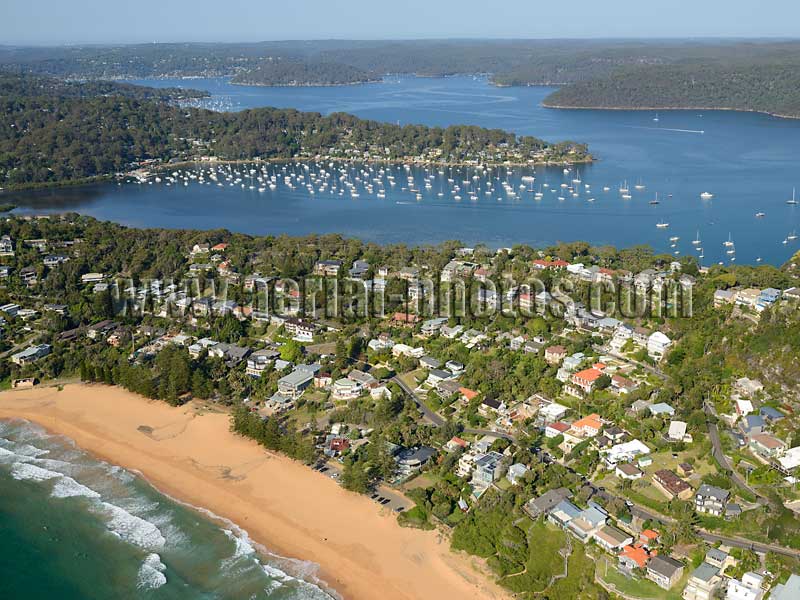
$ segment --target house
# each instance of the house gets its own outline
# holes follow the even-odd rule
[[[659,538],[659,533],[656,531],[651,529],[647,529],[640,532],[639,537],[638,543],[647,549],[651,549],[657,545]]]
[[[371,388],[376,386],[378,382],[374,376],[369,373],[357,369],[353,369],[348,373],[347,378],[360,384],[364,388]]]
[[[675,412],[674,408],[668,404],[661,402],[663,403],[657,403],[649,406],[649,410],[652,416],[659,416],[663,417],[670,416],[668,417],[674,416]]]
[[[460,393],[461,388],[458,382],[452,379],[448,379],[439,382],[434,386],[434,390],[438,393],[441,398],[448,399]]]
[[[375,338],[369,341],[368,346],[371,350],[378,352],[391,349],[394,345],[394,343],[387,334],[382,334]]]
[[[260,377],[272,364],[274,360],[280,356],[279,352],[273,349],[263,349],[254,352],[248,357],[246,369],[246,374],[253,377]]]
[[[362,385],[358,382],[348,378],[342,378],[337,380],[333,383],[332,396],[334,399],[341,400],[347,400],[356,398],[360,396],[363,390]]]
[[[369,270],[370,266],[368,262],[364,260],[358,259],[353,262],[352,266],[349,270],[349,276],[354,279],[364,279],[367,274]]]
[[[710,564],[704,562],[691,573],[683,594],[683,600],[710,600],[715,597],[716,592],[722,582],[718,569]]]
[[[505,405],[497,399],[493,398],[485,398],[482,402],[478,409],[479,414],[486,417],[493,413],[495,414],[499,412],[504,409]]]
[[[494,451],[490,451],[476,458],[475,463],[475,469],[473,473],[473,481],[480,484],[489,485],[498,479],[500,475],[500,465],[503,455]]]
[[[766,288],[761,290],[757,301],[757,305],[764,307],[774,304],[781,297],[782,291],[774,288]]]
[[[671,421],[669,427],[667,435],[667,439],[670,441],[683,441],[686,436],[687,426],[687,422],[677,421]]]
[[[692,488],[672,471],[667,469],[663,469],[656,471],[653,475],[653,482],[658,489],[670,499],[677,498],[684,500],[688,500],[692,495]]]
[[[550,364],[557,364],[561,362],[566,356],[566,350],[563,346],[557,345],[555,346],[551,346],[545,349],[545,360]]]
[[[574,535],[580,542],[585,543],[592,539],[597,532],[605,525],[608,517],[606,511],[593,502],[589,501],[589,506],[569,522],[567,526],[568,531]]]
[[[396,357],[405,356],[415,358],[420,358],[425,355],[425,349],[421,347],[415,348],[401,343],[392,345],[392,355]]]
[[[44,257],[43,262],[44,266],[49,268],[53,268],[61,264],[70,260],[68,256],[60,255],[49,255]]]
[[[643,478],[643,472],[634,465],[630,463],[622,463],[616,465],[615,474],[622,479],[631,480],[637,480]]]
[[[442,381],[450,379],[453,377],[452,373],[439,369],[431,369],[426,380],[426,384],[433,386]]]
[[[314,379],[314,375],[311,371],[304,369],[296,368],[296,369],[278,380],[278,392],[285,396],[294,399],[299,398],[303,392]]]
[[[533,498],[524,504],[523,510],[534,520],[543,514],[547,514],[562,501],[567,500],[572,497],[572,493],[566,488],[561,488],[550,490],[537,498]]]
[[[434,457],[436,456],[437,452],[434,448],[422,446],[408,449],[403,449],[398,452],[395,459],[402,475],[406,476],[420,469]]]
[[[795,600],[800,597],[800,575],[791,574],[789,578],[785,584],[778,584],[773,588],[770,596],[770,600]]]
[[[224,360],[228,366],[234,367],[241,362],[250,354],[251,350],[248,348],[226,343],[219,343],[210,347],[208,351],[209,356],[220,358]]]
[[[196,256],[202,254],[208,254],[210,250],[210,243],[195,243],[190,252],[191,256]]]
[[[539,417],[543,424],[551,423],[563,419],[569,409],[565,406],[554,402],[546,402],[539,410]]]
[[[629,572],[635,569],[645,569],[650,558],[650,554],[641,544],[629,545],[623,547],[618,557],[619,564],[621,569]]]
[[[778,410],[773,407],[769,406],[762,406],[759,410],[759,414],[765,422],[773,423],[784,418],[784,414]]]
[[[800,300],[800,288],[796,287],[792,287],[783,291],[782,297],[787,300]]]
[[[762,433],[750,436],[750,440],[749,444],[752,451],[765,459],[778,458],[786,451],[787,443],[768,434]]]
[[[650,448],[638,439],[632,439],[632,440],[614,445],[607,449],[601,449],[600,452],[604,459],[605,464],[610,468],[615,468],[618,463],[632,462],[636,458],[650,453]]]
[[[714,292],[713,301],[713,305],[717,308],[722,306],[734,304],[736,300],[736,292],[729,290],[723,290],[719,289]]]
[[[592,437],[598,435],[602,427],[602,422],[598,414],[594,413],[576,421],[571,425],[570,432],[579,437]]]
[[[698,513],[710,514],[714,516],[724,516],[726,506],[730,493],[726,490],[706,484],[702,484],[695,494],[695,508]]]
[[[562,270],[570,266],[568,262],[558,259],[554,260],[535,259],[532,263],[533,267],[538,270]]]
[[[628,394],[635,390],[638,386],[635,382],[618,374],[614,374],[611,378],[611,389],[619,394]]]
[[[101,273],[97,273],[91,272],[93,273],[87,273],[81,276],[81,283],[86,284],[93,284],[101,282],[105,277],[105,275]]]
[[[420,366],[430,370],[435,369],[439,369],[441,365],[441,361],[435,358],[428,356],[424,356],[419,359]]]
[[[315,263],[313,271],[315,275],[336,277],[343,263],[339,260],[320,260]]]
[[[444,325],[440,330],[440,335],[448,339],[455,339],[463,330],[463,325],[456,325],[452,327]]]
[[[800,464],[800,447],[794,447],[784,452],[784,454],[778,458],[778,462],[782,470],[787,473],[794,471]]]
[[[646,577],[664,589],[669,590],[682,578],[684,566],[680,562],[668,556],[659,555],[651,558],[646,568]]]
[[[457,375],[463,372],[465,368],[465,365],[459,362],[452,360],[448,360],[445,364],[445,368],[455,375]]]
[[[50,354],[52,347],[48,344],[41,344],[31,346],[11,356],[11,361],[15,364],[22,366],[36,362],[37,360]]]
[[[725,600],[761,600],[764,596],[765,592],[762,588],[764,581],[764,577],[752,572],[743,573],[742,580],[728,579]]]
[[[0,256],[14,256],[15,252],[13,239],[7,235],[3,235],[0,239]]]
[[[593,367],[573,374],[570,381],[580,392],[587,394],[592,391],[598,379],[603,375],[602,371]],[[572,394],[576,396],[580,394]],[[570,392],[570,389],[565,390]]]
[[[441,318],[436,318],[427,320],[422,323],[421,329],[420,333],[425,336],[430,336],[438,332],[442,326],[447,325],[448,319],[443,317]]]
[[[706,551],[705,562],[717,568],[718,570],[723,571],[729,566],[733,566],[737,563],[736,559],[731,556],[718,548],[712,547]]]
[[[738,398],[735,402],[735,409],[738,416],[745,416],[755,411],[754,407],[751,401],[743,398]]]
[[[465,450],[470,446],[469,442],[458,437],[454,435],[445,445],[445,450],[449,452],[453,452],[460,449]]]
[[[397,325],[405,327],[411,327],[418,322],[419,322],[420,318],[419,316],[406,312],[397,312],[393,314],[391,319],[392,325]]]
[[[577,518],[581,514],[581,510],[567,499],[563,499],[551,509],[547,515],[548,521],[557,526],[563,529],[566,529],[573,519]]]
[[[86,336],[90,339],[95,340],[104,337],[111,331],[117,327],[117,324],[111,320],[103,320],[88,327],[86,331]]]
[[[521,479],[525,474],[528,470],[528,467],[526,465],[519,463],[515,463],[510,466],[506,476],[509,482],[513,484],[513,485],[517,485]]]
[[[672,342],[670,338],[661,332],[657,331],[649,335],[647,342],[647,352],[654,359],[659,360],[663,357],[672,344]]]
[[[626,546],[633,543],[633,537],[629,534],[618,529],[610,525],[605,525],[598,530],[594,535],[595,542],[604,549],[609,552],[614,553]]]
[[[742,433],[749,438],[754,435],[763,433],[766,427],[766,423],[763,417],[759,415],[747,415],[739,420],[738,426]]]
[[[38,273],[34,267],[23,267],[19,272],[20,279],[29,287],[34,286],[38,281]]]
[[[67,314],[68,310],[68,306],[61,304],[45,304],[42,309],[46,312],[52,312],[63,316]]]
[[[737,291],[735,304],[749,308],[755,308],[758,302],[762,290],[752,288]]]
[[[564,434],[572,427],[568,424],[560,421],[556,421],[547,425],[545,428],[545,434],[546,438],[552,439]]]
[[[746,377],[738,378],[734,383],[734,390],[740,394],[747,397],[751,397],[758,393],[763,391],[764,387],[762,383],[758,380],[751,379]]]
[[[203,350],[207,351],[211,348],[219,343],[215,340],[207,338],[201,338],[194,343],[188,346],[188,351],[190,356],[195,359],[199,357]]]
[[[0,312],[5,312],[10,318],[16,317],[21,308],[18,304],[10,303],[0,306]]]
[[[316,326],[312,323],[296,318],[292,317],[285,320],[284,325],[286,331],[295,341],[306,342],[312,342]]]

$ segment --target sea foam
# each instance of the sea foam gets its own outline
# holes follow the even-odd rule
[[[156,589],[166,584],[167,579],[163,572],[166,568],[159,555],[155,553],[151,553],[144,560],[138,572],[137,587],[141,589]]]
[[[56,481],[50,496],[58,498],[80,497],[95,498],[101,498],[99,493],[79,483],[70,477],[64,475]]]
[[[11,473],[13,478],[18,480],[43,481],[63,477],[61,473],[42,468],[29,463],[17,462],[12,466]]]
[[[144,549],[159,549],[164,547],[166,541],[159,529],[155,525],[116,506],[106,502],[101,502],[102,512],[109,518],[107,525],[112,532],[125,541]]]

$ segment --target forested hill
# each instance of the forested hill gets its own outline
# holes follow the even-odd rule
[[[693,108],[749,110],[790,117],[800,117],[800,61],[788,61],[778,64],[696,64],[658,65],[620,69],[610,75],[567,85],[550,95],[544,102],[545,106],[567,108],[624,108],[635,109],[658,108]]]
[[[327,116],[288,109],[262,108],[233,113],[224,113],[176,105],[171,92],[108,83],[66,84],[46,78],[8,75],[0,78],[0,187],[8,188],[81,181],[127,171],[146,161],[190,160],[210,155],[229,160],[309,158],[319,155],[347,159],[425,160],[429,162],[455,162],[474,161],[484,163],[544,161],[582,161],[590,159],[586,146],[568,142],[552,144],[531,136],[518,137],[511,133],[472,126],[453,126],[445,129],[411,125],[401,126],[370,121],[339,113]]]
[[[88,81],[84,82],[70,81],[49,77],[39,77],[0,71],[0,98],[41,97],[70,99],[91,98],[106,96],[121,96],[141,100],[178,101],[187,99],[209,97],[208,91],[179,88],[154,88],[110,81]]]
[[[341,63],[321,61],[269,60],[252,69],[240,72],[232,78],[232,83],[248,85],[281,86],[316,86],[343,85],[380,80],[379,76],[371,75],[362,69]]]

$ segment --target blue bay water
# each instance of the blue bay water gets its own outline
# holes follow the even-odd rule
[[[263,106],[290,107],[327,113],[341,111],[382,121],[443,126],[465,123],[502,128],[551,140],[569,139],[587,142],[599,162],[578,168],[580,196],[561,199],[549,191],[537,202],[532,193],[485,195],[456,202],[451,189],[420,188],[421,199],[399,186],[386,190],[385,199],[362,193],[356,198],[334,194],[311,194],[303,187],[282,187],[262,193],[241,187],[104,185],[11,194],[2,199],[21,205],[20,213],[71,210],[135,226],[225,228],[255,234],[339,233],[378,242],[432,243],[450,239],[500,246],[522,243],[537,245],[579,240],[622,247],[647,243],[660,252],[698,254],[690,241],[700,234],[705,264],[732,260],[722,243],[731,236],[739,263],[767,262],[780,265],[797,250],[797,241],[785,239],[800,226],[800,207],[786,204],[799,180],[800,122],[757,114],[722,111],[591,111],[545,109],[540,105],[550,88],[497,88],[476,77],[435,78],[388,78],[384,83],[324,88],[282,88],[234,86],[223,79],[145,80],[146,85],[194,87],[211,91],[214,107],[233,110]],[[561,168],[536,168],[534,188],[571,184],[576,172],[564,175]],[[524,170],[492,173],[518,190]],[[475,172],[446,172],[439,181],[469,179]],[[633,198],[624,200],[618,190],[626,180]],[[410,171],[419,185],[427,174],[422,168]],[[700,200],[702,191],[714,194],[712,200]],[[669,223],[669,228],[656,228],[658,222]],[[658,193],[660,204],[650,204]]]
[[[244,532],[229,522],[205,517],[163,495],[132,473],[95,459],[63,437],[50,435],[39,427],[24,420],[0,421],[0,556],[0,599],[26,600],[213,599],[328,600],[333,597],[313,582],[314,565],[277,557],[257,551]]]

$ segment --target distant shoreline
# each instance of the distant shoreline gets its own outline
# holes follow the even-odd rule
[[[310,88],[317,87],[343,87],[379,83],[383,83],[382,79],[367,80],[337,83],[316,83],[312,82],[292,83],[262,83],[242,81],[233,81],[232,79],[228,82],[233,85],[252,87],[286,87],[295,88],[306,87]]]
[[[597,110],[620,111],[660,111],[664,112],[669,111],[719,111],[749,113],[761,114],[777,118],[791,120],[800,120],[800,115],[786,115],[763,110],[725,107],[694,106],[682,107],[671,107],[659,106],[645,107],[623,106],[576,106],[552,104],[542,101],[541,106],[548,109],[569,110]]]

